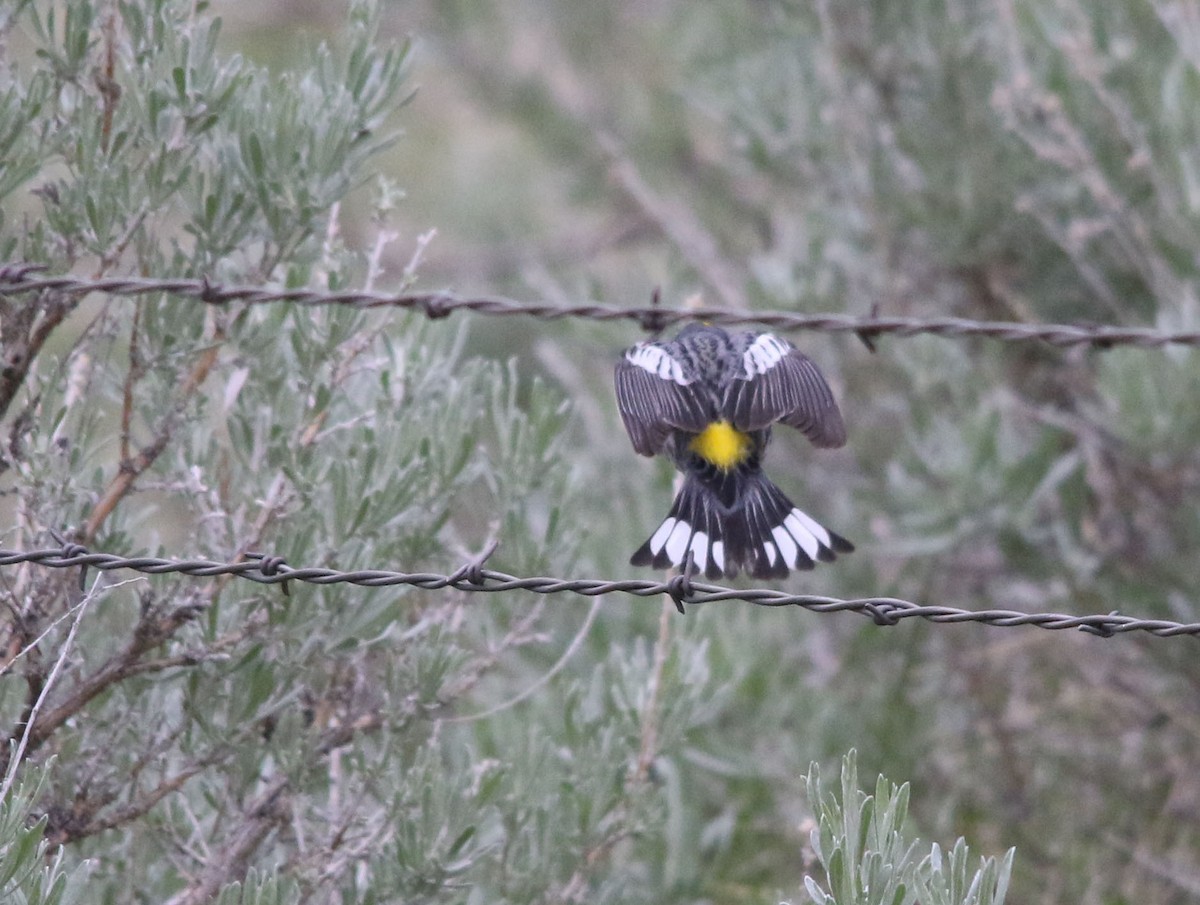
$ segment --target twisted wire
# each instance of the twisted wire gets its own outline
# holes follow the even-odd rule
[[[51,568],[93,568],[103,571],[122,569],[156,575],[175,573],[196,577],[229,575],[259,583],[282,585],[286,593],[288,581],[321,585],[348,584],[366,587],[411,586],[428,590],[451,588],[465,592],[495,593],[522,589],[539,594],[571,593],[591,597],[618,592],[640,597],[670,595],[679,607],[724,601],[740,601],[764,607],[797,606],[816,613],[850,612],[865,616],[882,626],[895,626],[905,619],[917,618],[941,624],[974,622],[999,627],[1031,626],[1049,630],[1077,629],[1105,637],[1141,631],[1158,637],[1200,636],[1200,624],[1130,617],[1116,612],[1078,616],[1058,613],[1033,613],[1000,609],[975,611],[940,605],[924,605],[892,597],[848,599],[790,593],[768,588],[733,588],[699,582],[681,574],[665,582],[642,579],[611,580],[536,576],[521,577],[483,568],[494,547],[450,574],[372,569],[347,571],[314,567],[293,568],[278,557],[250,554],[246,560],[235,562],[147,557],[129,557],[90,551],[79,545],[67,543],[59,547],[26,551],[0,549],[0,567],[29,563]]]
[[[683,309],[652,307],[621,307],[597,304],[558,305],[524,302],[496,295],[464,296],[448,291],[392,294],[361,290],[280,289],[257,286],[223,286],[206,280],[117,277],[90,279],[69,275],[34,276],[40,265],[12,264],[0,266],[0,295],[52,292],[75,294],[100,292],[119,297],[162,293],[191,298],[210,304],[261,304],[281,302],[305,306],[343,305],[358,309],[393,308],[416,310],[431,318],[442,318],[459,309],[492,316],[527,316],[544,319],[582,318],[600,321],[631,320],[648,330],[659,331],[677,323],[696,320],[725,325],[759,325],[781,330],[853,333],[869,344],[872,338],[883,335],[906,337],[926,334],[952,338],[977,337],[1009,342],[1040,341],[1059,347],[1079,346],[1159,348],[1168,345],[1200,346],[1200,331],[1170,331],[1151,328],[1084,324],[1034,324],[946,317],[859,316],[833,313],[807,314],[792,312],[746,312],[714,307]]]

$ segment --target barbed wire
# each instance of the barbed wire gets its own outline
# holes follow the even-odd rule
[[[571,593],[591,597],[620,592],[639,597],[670,596],[682,614],[686,606],[727,601],[740,601],[766,607],[796,606],[817,613],[851,612],[871,618],[878,626],[897,626],[902,620],[917,618],[940,624],[973,622],[1000,627],[1030,626],[1050,630],[1077,629],[1104,637],[1142,631],[1158,637],[1200,636],[1200,624],[1130,617],[1116,612],[1078,616],[1058,613],[1033,613],[1000,609],[975,611],[946,606],[930,606],[890,597],[843,599],[815,595],[793,594],[769,588],[733,588],[699,582],[680,574],[665,582],[642,579],[568,579],[540,576],[520,577],[484,568],[484,564],[495,548],[494,544],[482,555],[449,574],[423,572],[413,573],[376,569],[347,571],[316,567],[293,568],[278,557],[252,553],[240,562],[124,556],[90,551],[79,544],[64,543],[61,547],[26,551],[0,549],[0,567],[29,563],[51,568],[81,568],[81,587],[88,567],[106,571],[125,569],[152,575],[176,573],[194,577],[229,575],[263,584],[280,585],[287,594],[287,582],[303,582],[318,585],[348,584],[367,587],[411,586],[428,590],[451,588],[460,591],[490,593],[524,590],[539,594]]]
[[[1057,347],[1089,346],[1099,348],[1122,346],[1157,349],[1167,345],[1200,346],[1200,331],[1171,331],[1152,328],[1081,324],[1034,324],[949,317],[860,316],[832,313],[810,314],[776,311],[745,312],[715,307],[680,309],[657,307],[622,307],[598,304],[555,305],[520,301],[497,295],[465,296],[446,291],[391,294],[364,290],[281,289],[258,286],[225,286],[205,280],[120,277],[92,279],[68,275],[36,276],[43,266],[17,263],[0,266],[0,295],[48,292],[79,294],[98,292],[116,296],[136,296],[161,293],[191,298],[210,304],[261,304],[281,302],[305,306],[341,305],[358,309],[393,308],[416,310],[435,320],[460,309],[490,316],[525,316],[545,319],[582,318],[600,321],[631,320],[653,333],[687,320],[726,325],[760,325],[782,330],[853,333],[870,346],[872,338],[884,335],[907,337],[927,334],[951,338],[977,337],[1009,342],[1041,341]]]

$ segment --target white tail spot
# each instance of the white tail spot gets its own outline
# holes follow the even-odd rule
[[[816,559],[821,545],[820,541],[808,527],[797,516],[798,510],[794,509],[785,519],[784,526],[805,552],[810,559]]]
[[[824,547],[832,547],[832,540],[827,530],[807,514],[795,507],[790,514],[789,518],[795,517]]]
[[[692,539],[690,549],[693,555],[693,562],[697,570],[702,572],[706,569],[708,560],[709,538],[707,534],[698,530]]]
[[[783,525],[779,525],[772,529],[772,535],[779,547],[785,565],[791,566],[795,564],[798,547],[796,543]]]
[[[650,549],[655,555],[659,552],[665,544],[676,523],[676,519],[668,516],[655,532],[650,541]]]
[[[679,519],[666,542],[666,553],[673,564],[681,564],[692,534],[692,529],[690,525]]]

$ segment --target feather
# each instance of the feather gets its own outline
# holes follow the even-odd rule
[[[744,353],[741,372],[727,385],[722,404],[722,414],[741,431],[761,430],[779,421],[800,430],[818,447],[830,448],[844,445],[846,438],[845,426],[831,390],[814,363],[786,341],[765,332],[752,340]]]
[[[697,384],[687,379],[681,362],[674,358],[661,346],[643,343],[629,350],[615,367],[615,385],[619,411],[636,452],[647,457],[660,453],[673,430],[700,432],[711,420],[711,406]]]

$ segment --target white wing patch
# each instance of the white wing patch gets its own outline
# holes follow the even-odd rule
[[[674,358],[659,346],[645,343],[641,343],[626,352],[626,358],[633,364],[665,380],[670,380],[680,385],[687,385],[691,383],[690,379],[685,378],[680,362]]]
[[[770,333],[765,333],[758,336],[747,349],[743,356],[744,372],[747,379],[765,373],[776,365],[791,352],[791,345]]]

